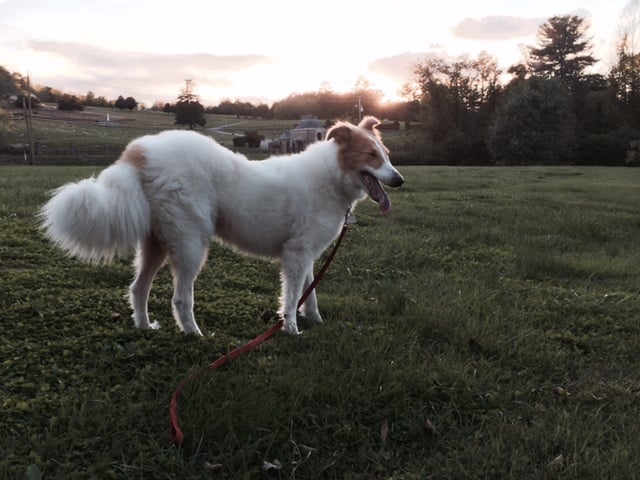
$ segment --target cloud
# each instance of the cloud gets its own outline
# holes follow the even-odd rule
[[[224,71],[234,71],[241,70],[256,64],[268,61],[268,57],[261,55],[247,55],[227,56],[213,55],[204,53],[184,54],[158,54],[143,52],[127,51],[115,51],[103,49],[89,45],[76,43],[68,43],[45,41],[31,41],[26,44],[32,50],[56,54],[79,65],[122,68],[126,67],[134,69],[139,68],[164,68],[168,66],[174,70],[178,64],[180,70],[191,68],[212,69]]]
[[[592,13],[588,10],[583,8],[579,8],[569,13],[569,15],[573,15],[578,16],[585,19],[588,19],[593,17]]]
[[[478,40],[507,40],[535,35],[539,26],[547,20],[543,18],[525,18],[509,16],[488,16],[481,18],[466,18],[453,28],[453,34],[457,37],[465,39]]]
[[[208,90],[229,88],[234,82],[233,78],[238,74],[257,66],[270,63],[270,57],[262,55],[213,55],[204,53],[182,54],[165,54],[128,51],[113,51],[85,44],[48,41],[29,41],[26,45],[31,52],[52,57],[66,65],[64,73],[49,74],[39,82],[58,88],[66,88],[82,94],[91,89],[98,95],[111,96],[123,95],[151,101],[155,99],[170,100],[175,98],[184,84],[185,79],[192,77],[198,89]]]
[[[382,58],[373,61],[368,65],[371,72],[386,76],[396,81],[405,82],[413,77],[415,67],[419,63],[423,61],[428,57],[437,53],[433,52],[416,53],[408,52],[393,56]],[[445,56],[442,52],[439,56]]]

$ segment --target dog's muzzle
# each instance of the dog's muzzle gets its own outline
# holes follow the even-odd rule
[[[395,171],[392,177],[389,181],[386,181],[386,179],[383,179],[383,183],[387,186],[394,188],[400,187],[405,181],[403,177],[399,172]]]

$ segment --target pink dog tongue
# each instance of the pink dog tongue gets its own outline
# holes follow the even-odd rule
[[[390,210],[391,206],[390,198],[384,190],[378,180],[370,174],[366,172],[362,172],[361,175],[363,182],[367,189],[370,197],[372,200],[379,204],[380,209],[383,213],[387,213]]]
[[[389,196],[386,193],[379,185],[379,191],[382,197],[377,200],[377,201],[382,212],[383,213],[387,213],[391,208],[391,204]]]

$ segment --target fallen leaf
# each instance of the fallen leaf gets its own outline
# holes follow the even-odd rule
[[[279,460],[275,459],[273,462],[263,461],[261,469],[265,472],[276,471],[282,470],[282,466]]]
[[[219,463],[212,464],[212,463],[205,461],[204,463],[204,467],[205,469],[210,471],[219,470],[223,468],[223,465]]]
[[[308,454],[315,453],[317,452],[317,448],[312,447],[302,444],[301,443],[300,447],[304,452]]]
[[[564,456],[561,454],[560,454],[549,463],[549,466],[555,468],[562,467],[564,462]]]
[[[434,433],[434,427],[431,421],[427,418],[426,417],[423,426],[423,431],[424,429],[425,433],[430,433],[428,434]]]
[[[389,419],[385,418],[381,426],[380,430],[380,434],[382,442],[385,443],[389,434],[389,425],[388,420]]]
[[[560,386],[556,386],[553,390],[553,392],[557,395],[562,397],[566,397],[570,395],[570,394],[567,390]]]

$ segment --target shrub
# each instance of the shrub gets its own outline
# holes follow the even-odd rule
[[[600,134],[593,134],[582,138],[577,141],[575,151],[575,163],[579,165],[596,165],[621,166],[625,164],[627,147],[624,142],[609,134],[604,135]]]
[[[568,156],[568,146],[572,144],[574,132],[575,118],[571,111],[571,101],[569,93],[560,81],[554,79],[548,80],[534,77],[513,86],[508,90],[504,101],[497,111],[489,128],[487,142],[493,160],[500,164],[557,163]]]
[[[58,110],[68,111],[72,111],[76,110],[80,111],[84,110],[84,106],[80,102],[78,98],[74,95],[65,94],[58,99],[57,106]]]

